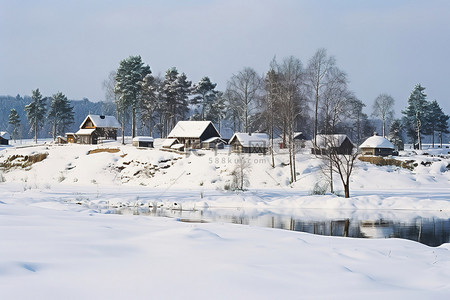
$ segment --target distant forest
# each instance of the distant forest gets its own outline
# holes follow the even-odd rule
[[[26,116],[24,107],[33,101],[30,96],[23,96],[17,95],[16,97],[10,96],[0,96],[0,131],[6,131],[11,132],[12,126],[9,122],[9,116],[11,109],[15,109],[19,115],[20,121],[19,137],[26,139],[33,138],[33,132],[30,132],[30,125]],[[78,131],[82,121],[83,121],[88,114],[96,114],[115,115],[116,108],[114,103],[110,102],[92,102],[85,98],[82,100],[70,100],[70,105],[73,106],[74,118],[74,123],[67,128],[67,132],[74,132]],[[43,128],[39,130],[38,138],[47,138],[51,137],[51,126],[50,122],[44,122]],[[47,108],[50,104],[50,98],[47,98]]]

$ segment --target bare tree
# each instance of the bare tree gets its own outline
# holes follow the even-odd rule
[[[376,117],[380,117],[382,121],[382,136],[386,138],[386,123],[393,119],[394,115],[394,103],[395,103],[394,99],[390,95],[383,93],[378,96],[375,100],[373,106],[373,111],[372,115]]]
[[[239,116],[244,124],[245,132],[249,132],[250,126],[250,117],[256,109],[256,104],[257,100],[260,96],[262,85],[262,78],[251,68],[247,67],[243,69],[243,70],[232,76],[227,85],[228,94],[229,92],[233,101],[233,109],[239,112]]]
[[[232,182],[231,186],[232,190],[238,190],[242,191],[246,189],[244,188],[249,185],[248,174],[251,166],[250,163],[250,158],[245,158],[243,154],[242,155],[241,153],[236,156],[235,161],[235,165],[233,171],[231,172],[232,178]]]
[[[353,171],[355,164],[355,162],[359,154],[357,149],[348,149],[344,151],[340,148],[341,142],[339,135],[321,135],[314,144],[316,156],[322,159],[326,167],[330,169],[330,181],[333,181],[332,176],[333,172],[338,174],[343,186],[345,198],[350,198],[350,177]]]
[[[318,123],[319,103],[326,88],[330,80],[330,74],[332,70],[336,67],[336,63],[334,57],[327,55],[326,49],[320,47],[309,61],[307,68],[307,83],[309,90],[310,95],[310,99],[313,104],[314,108],[314,141],[316,141],[316,136],[318,133]]]
[[[323,122],[322,129],[323,133],[336,133],[336,128],[339,122],[348,115],[348,109],[349,101],[354,97],[352,92],[349,91],[347,85],[347,78],[345,73],[337,68],[329,71],[329,77],[327,85],[323,92],[321,107],[323,115]]]
[[[290,179],[291,183],[296,181],[295,156],[294,136],[295,130],[295,123],[297,118],[301,113],[306,105],[305,97],[302,92],[301,86],[302,87],[304,78],[304,74],[301,61],[293,56],[284,59],[280,65],[275,61],[272,62],[272,68],[276,72],[272,75],[276,75],[274,90],[276,101],[275,103],[278,116],[282,122],[284,139],[289,150],[289,161],[291,178]]]

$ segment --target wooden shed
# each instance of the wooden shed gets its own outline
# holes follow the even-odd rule
[[[321,154],[334,153],[345,155],[353,154],[352,153],[355,146],[348,137],[347,135],[343,134],[321,134],[316,136],[316,143],[313,139],[313,146],[312,150],[311,150],[313,154]]]
[[[269,138],[268,134],[264,133],[235,133],[230,140],[229,144],[232,146],[232,151],[239,153],[266,153],[268,149],[269,145]]]
[[[4,131],[0,132],[0,144],[3,145],[9,145],[10,135],[8,132]]]
[[[179,121],[169,134],[167,138],[177,139],[180,144],[184,144],[184,148],[189,149],[200,149],[202,142],[214,137],[221,137],[219,133],[211,121]]]
[[[120,124],[114,116],[110,116],[96,115],[89,114],[85,119],[80,126],[80,130],[75,133],[75,138],[77,143],[84,144],[96,144],[104,140],[117,140],[117,129],[121,128]]]
[[[138,147],[153,148],[154,144],[154,141],[153,137],[138,136],[138,137],[133,138],[132,143],[133,146]]]
[[[386,156],[393,155],[395,148],[395,147],[390,141],[383,137],[381,136],[375,135],[371,137],[370,137],[361,144],[360,147],[362,154],[365,155]]]

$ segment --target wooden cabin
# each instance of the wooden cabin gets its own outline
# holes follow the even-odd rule
[[[345,155],[351,155],[355,146],[348,137],[347,135],[343,134],[321,134],[316,136],[316,143],[313,138],[313,147],[311,150],[313,154],[320,154],[335,153]]]
[[[202,142],[214,137],[221,137],[219,133],[211,121],[179,121],[169,134],[168,137],[170,139],[177,139],[178,143],[183,144],[185,149],[200,149]]]
[[[133,138],[132,143],[133,146],[138,147],[149,148],[153,148],[154,146],[154,141],[153,137],[138,136],[138,137]]]
[[[76,143],[76,137],[74,133],[66,133],[66,137],[67,143]]]
[[[361,144],[360,147],[362,154],[365,155],[386,156],[393,155],[395,148],[395,147],[390,141],[385,138],[381,136],[377,136],[376,133],[374,136],[370,137]]]
[[[110,116],[96,115],[89,114],[82,123],[79,130],[75,134],[75,138],[77,143],[82,144],[97,144],[104,140],[117,140],[117,129],[121,128],[120,124],[114,116]]]
[[[10,135],[8,132],[4,131],[3,131],[1,132],[0,133],[0,145],[9,145]]]
[[[230,140],[229,144],[232,146],[232,151],[238,153],[266,153],[269,147],[269,138],[268,134],[264,133],[235,133]]]
[[[57,144],[67,144],[67,138],[62,136],[57,136]]]

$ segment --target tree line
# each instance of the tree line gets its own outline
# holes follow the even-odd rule
[[[272,144],[274,137],[281,136],[283,145],[292,153],[291,161],[295,164],[294,149],[289,148],[296,132],[302,132],[314,141],[318,134],[346,133],[354,143],[359,144],[376,130],[378,124],[362,111],[366,105],[350,90],[348,76],[337,64],[336,59],[328,54],[326,49],[318,49],[306,63],[293,56],[278,60],[274,58],[269,64],[268,70],[262,75],[247,66],[230,77],[224,91],[216,90],[217,85],[206,75],[195,84],[174,67],[168,69],[163,76],[155,76],[148,65],[143,62],[141,56],[131,56],[120,61],[118,68],[102,83],[106,94],[106,102],[91,110],[91,103],[86,99],[78,105],[59,92],[50,97],[43,97],[37,89],[32,92],[32,97],[24,98],[30,101],[24,105],[24,111],[35,140],[45,124],[50,123],[46,130],[54,138],[58,135],[64,135],[66,129],[74,124],[74,119],[84,118],[88,113],[116,114],[122,125],[122,136],[129,133],[134,137],[137,133],[165,137],[179,120],[211,120],[221,132],[223,126],[234,132],[269,132]],[[411,94],[401,119],[394,119],[394,100],[389,94],[380,94],[374,101],[371,117],[381,119],[382,135],[388,137],[395,145],[402,146],[404,132],[419,148],[423,135],[431,135],[434,143],[434,137],[437,132],[441,143],[444,134],[448,133],[448,117],[442,110],[436,100],[429,102],[423,92],[424,88],[418,84]],[[9,123],[12,128],[12,136],[17,137],[24,112],[10,111]],[[84,103],[89,109],[81,109]],[[295,182],[295,171],[291,179]]]

